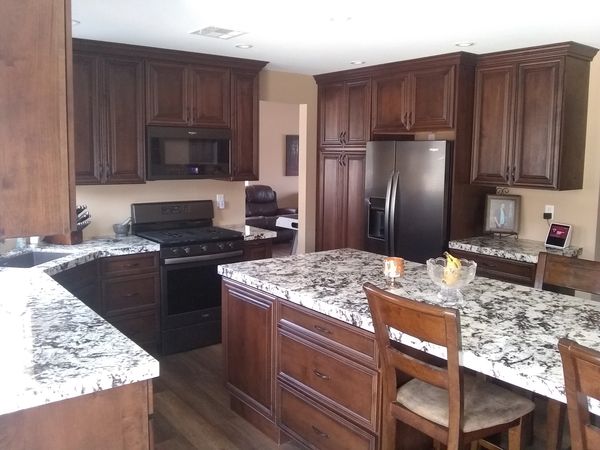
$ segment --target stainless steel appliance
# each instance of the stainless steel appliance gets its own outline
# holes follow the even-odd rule
[[[146,163],[148,180],[173,179],[228,178],[231,174],[231,131],[227,129],[215,129],[170,127],[148,126],[147,130]]]
[[[212,226],[214,214],[212,201],[193,201],[131,204],[132,233],[160,244],[161,310],[161,352],[165,354],[183,351],[220,342],[221,332],[221,279],[217,272],[217,265],[241,261],[243,257],[243,235],[239,232]]]
[[[447,246],[448,238],[448,205],[450,181],[451,145],[446,141],[377,141],[367,143],[366,161],[365,200],[367,212],[367,230],[366,247],[370,251],[391,256],[399,256],[411,261],[424,262],[431,257],[440,256]]]

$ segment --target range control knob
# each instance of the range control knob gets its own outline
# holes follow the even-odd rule
[[[225,248],[225,244],[221,242],[217,244],[217,246],[220,250],[224,250]]]
[[[190,247],[184,247],[183,250],[187,255],[189,255],[191,250]]]
[[[206,245],[202,245],[201,244],[200,249],[202,252],[207,252],[208,249]]]
[[[227,243],[227,246],[231,249],[235,248],[234,247],[234,243],[230,241],[230,242]]]

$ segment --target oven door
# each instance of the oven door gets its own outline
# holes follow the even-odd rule
[[[184,327],[204,322],[220,320],[221,296],[221,278],[217,271],[217,265],[243,261],[243,250],[215,255],[205,255],[198,257],[190,257],[166,259],[161,262],[161,328],[164,330]]]

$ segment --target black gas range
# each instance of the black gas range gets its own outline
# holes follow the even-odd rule
[[[243,236],[241,232],[213,226],[212,222],[214,215],[212,200],[194,201],[149,203],[138,203],[131,206],[133,233],[160,244],[161,308],[161,352],[167,354],[187,350],[220,342],[221,306],[221,280],[217,272],[217,265],[243,261]]]

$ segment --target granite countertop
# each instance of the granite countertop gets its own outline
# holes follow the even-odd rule
[[[276,238],[278,233],[275,231],[259,228],[242,224],[233,224],[231,225],[224,225],[221,227],[225,228],[240,232],[244,234],[244,240],[248,241],[251,240],[258,240]]]
[[[600,350],[600,304],[595,301],[572,297],[478,276],[470,285],[463,289],[464,303],[460,305],[463,354],[463,366],[559,401],[565,402],[562,366],[557,346],[559,337],[569,337],[584,345]],[[350,249],[342,249],[288,257],[238,263],[218,266],[221,275],[372,332],[372,321],[362,284],[369,281],[381,287],[386,286],[382,272],[384,256]],[[412,299],[440,304],[437,295],[439,288],[428,278],[425,265],[407,262],[401,286],[390,291]],[[402,342],[441,357],[446,356],[438,347],[398,333],[395,337]],[[599,414],[600,406],[594,405],[594,411]]]
[[[120,239],[105,238],[90,240],[78,245],[42,245],[36,250],[67,253],[67,256],[30,268],[0,268],[0,284],[2,291],[0,302],[0,352],[3,356],[3,364],[0,373],[0,415],[20,410],[153,378],[159,375],[159,365],[157,361],[53,280],[50,276],[97,258],[158,251],[158,244],[133,236]],[[20,252],[12,251],[8,255]]]
[[[455,249],[513,260],[530,263],[537,264],[539,252],[545,252],[572,257],[576,257],[580,255],[582,251],[581,247],[570,246],[563,250],[550,248],[545,247],[544,242],[525,239],[518,239],[513,236],[500,237],[486,236],[475,237],[459,240],[454,240],[449,242],[449,249]]]

